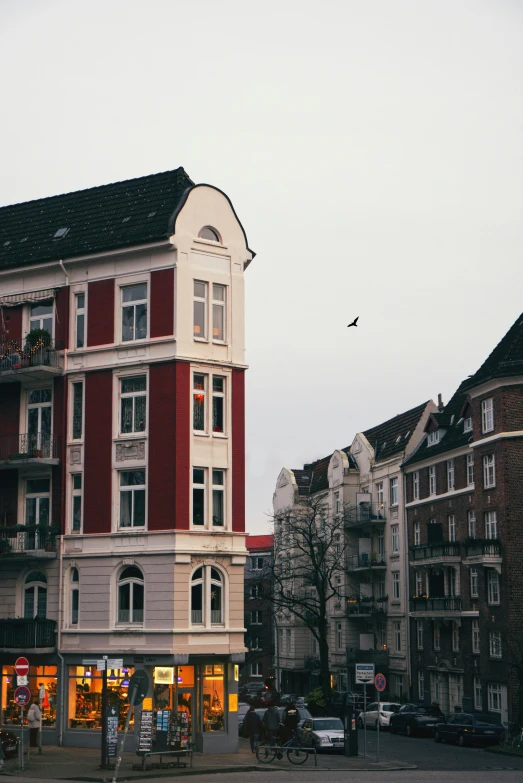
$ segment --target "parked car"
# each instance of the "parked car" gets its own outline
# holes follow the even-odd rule
[[[361,729],[365,725],[368,727],[377,728],[378,722],[378,702],[374,702],[368,705],[366,712],[361,712],[358,717],[358,724]],[[384,702],[380,702],[379,707],[379,724],[381,729],[385,728],[389,728],[390,717],[401,709],[401,704],[397,703]]]
[[[241,736],[241,730],[246,713],[250,710],[250,706],[248,703],[239,702],[238,707],[238,731]]]
[[[280,705],[285,705],[291,703],[296,703],[297,698],[301,698],[303,701],[303,697],[299,697],[295,694],[281,694],[280,699]]]
[[[301,727],[297,732],[302,744],[308,747],[314,747],[316,751],[339,750],[343,751],[344,747],[344,726],[340,718],[334,717],[320,717],[309,719],[304,721]]]
[[[497,716],[484,713],[456,713],[450,715],[446,722],[438,722],[435,728],[434,738],[436,742],[448,741],[455,742],[461,746],[468,744],[487,745],[500,743],[504,728]]]
[[[433,734],[436,726],[440,719],[431,715],[426,708],[415,704],[407,703],[400,708],[398,712],[394,713],[390,718],[389,723],[391,733],[404,732],[410,737],[419,734]]]
[[[2,748],[5,758],[10,758],[14,757],[18,754],[18,750],[19,740],[17,736],[11,732],[3,729],[0,732],[0,740]]]
[[[266,690],[259,693],[260,694],[256,697],[260,706],[268,707],[274,704],[278,706],[280,705],[280,694],[276,691],[270,690]]]

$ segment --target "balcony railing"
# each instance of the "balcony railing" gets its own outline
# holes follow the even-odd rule
[[[57,536],[60,530],[44,526],[40,530],[38,525],[33,527],[17,525],[11,530],[4,529],[0,531],[0,555],[29,555],[38,551],[40,556],[46,556],[41,553],[46,553],[47,556],[55,556],[57,551]]]
[[[59,459],[60,440],[58,436],[51,436],[46,433],[25,433],[16,435],[0,437],[0,462],[4,461],[15,462],[23,462],[28,460],[45,459]]]
[[[496,558],[501,558],[501,544],[499,540],[495,539],[467,539],[464,544],[465,550],[465,557],[470,558],[479,557],[487,559],[491,557]]]
[[[347,599],[347,610],[348,616],[358,616],[365,617],[380,612],[386,612],[388,604],[388,595],[380,598],[368,597],[360,597],[354,596]]]
[[[45,647],[56,647],[56,621],[36,618],[34,619],[0,619],[0,647],[5,649],[14,648],[24,650]]]
[[[364,553],[357,555],[349,555],[347,561],[347,566],[348,570],[353,570],[375,568],[386,568],[386,558],[384,553]]]
[[[362,503],[357,506],[352,507],[346,510],[345,515],[345,527],[354,527],[366,524],[373,524],[384,523],[386,520],[386,510],[384,504],[380,503]]]
[[[437,561],[449,558],[460,558],[460,542],[440,542],[433,544],[411,546],[411,558],[414,562],[430,560]]]
[[[462,608],[462,604],[461,597],[414,597],[410,599],[410,611],[415,612],[460,612]]]
[[[0,342],[0,380],[10,380],[14,376],[28,375],[34,379],[38,378],[43,379],[52,375],[62,374],[63,368],[63,359],[57,343],[53,340],[46,338],[41,338],[39,342],[35,345],[24,344],[16,341]]]
[[[347,665],[351,666],[357,663],[374,663],[378,667],[386,667],[388,664],[388,652],[383,650],[371,650],[349,649],[347,652]]]

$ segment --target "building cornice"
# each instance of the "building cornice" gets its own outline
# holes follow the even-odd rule
[[[517,431],[503,432],[492,435],[477,441],[471,443],[470,446],[471,448],[475,448],[498,441],[499,440],[513,438],[523,438],[523,430],[519,430]]]
[[[456,496],[474,492],[475,487],[474,483],[470,486],[456,490],[431,496],[410,502],[405,504],[405,509],[433,503],[442,500],[451,499]]]

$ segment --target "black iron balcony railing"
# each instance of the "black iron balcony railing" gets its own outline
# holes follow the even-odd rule
[[[24,650],[46,647],[56,647],[56,622],[52,620],[36,618],[34,619],[0,619],[0,647],[5,649],[14,648]]]
[[[56,370],[62,369],[63,361],[59,350],[60,346],[56,341],[46,337],[41,337],[33,344],[21,341],[0,342],[0,375],[6,371],[14,373],[32,368],[43,368],[47,367]]]
[[[39,459],[59,459],[60,440],[58,436],[52,436],[46,433],[26,433],[16,435],[0,437],[0,461],[19,461]]]
[[[379,598],[370,597],[352,596],[347,599],[347,610],[348,616],[368,616],[380,612],[386,612],[388,604],[388,596],[384,596]]]
[[[410,610],[413,612],[460,612],[462,607],[461,597],[414,597],[410,599]]]
[[[347,652],[347,665],[351,666],[357,663],[374,663],[378,667],[388,667],[388,652],[384,650],[371,650],[349,649]]]
[[[386,558],[384,553],[365,553],[357,555],[349,555],[347,561],[347,566],[348,570],[375,568],[382,568],[386,567]]]
[[[348,527],[358,526],[363,524],[382,523],[386,522],[386,510],[383,503],[362,503],[357,506],[346,509],[345,514],[345,526]]]
[[[465,553],[465,557],[494,557],[499,558],[501,555],[501,542],[497,539],[467,539],[464,543]]]
[[[460,558],[460,542],[438,542],[440,543],[414,546],[410,546],[412,561],[429,560],[438,560],[448,558]]]
[[[47,526],[33,526],[15,525],[12,530],[3,528],[0,532],[0,554],[29,554],[34,552],[40,550],[50,553],[56,553],[57,549],[57,541],[58,529]]]

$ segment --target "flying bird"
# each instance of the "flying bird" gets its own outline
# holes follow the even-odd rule
[[[348,327],[355,326],[357,327],[358,326],[357,322],[359,318],[359,316],[355,318],[354,321],[347,325]]]

